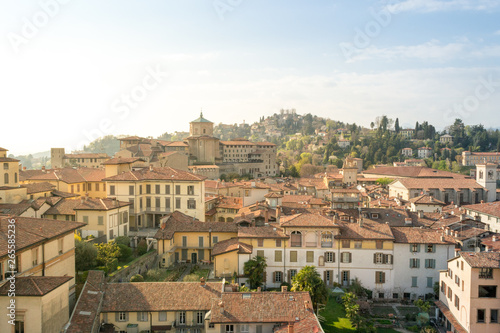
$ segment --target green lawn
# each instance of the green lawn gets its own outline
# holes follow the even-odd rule
[[[355,328],[353,328],[349,320],[345,317],[345,313],[344,308],[342,304],[337,303],[334,297],[330,297],[324,309],[320,312],[320,316],[322,316],[325,320],[321,324],[325,332],[326,333],[349,333],[356,332]],[[376,333],[399,333],[398,331],[391,329],[387,329],[379,328]]]

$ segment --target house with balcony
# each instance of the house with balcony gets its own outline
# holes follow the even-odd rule
[[[348,189],[334,188],[330,190],[331,194],[331,198],[332,208],[339,209],[350,209],[357,208],[360,204],[360,198],[361,194],[359,190],[355,189]]]
[[[440,271],[440,285],[439,300],[435,302],[437,306],[437,315],[442,326],[448,331],[473,333],[477,332],[492,333],[500,331],[499,313],[500,309],[500,252],[458,252],[458,256],[447,261],[447,269]]]

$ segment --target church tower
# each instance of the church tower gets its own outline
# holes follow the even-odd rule
[[[496,173],[497,165],[492,163],[487,163],[483,164],[476,164],[476,179],[477,183],[484,187],[488,190],[485,200],[487,202],[492,202],[496,200]]]
[[[213,134],[214,124],[203,117],[203,113],[201,111],[200,117],[190,122],[190,136],[184,140],[188,141],[189,149],[189,165],[212,165],[220,160],[220,156],[219,139],[214,137]]]

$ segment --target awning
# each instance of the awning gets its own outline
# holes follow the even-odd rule
[[[439,301],[435,301],[436,305],[443,314],[448,320],[458,333],[467,333],[469,332],[465,329],[463,327],[453,315],[449,309],[445,304],[438,300]]]

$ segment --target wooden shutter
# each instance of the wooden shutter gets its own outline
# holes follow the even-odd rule
[[[326,284],[328,284],[327,277],[327,272],[325,269],[324,274],[324,275],[323,279]]]
[[[129,314],[127,311],[125,314],[125,319],[128,323],[129,319]]]
[[[119,322],[119,312],[116,312],[115,315],[115,322]]]
[[[137,312],[137,321],[141,321],[141,318],[140,313],[142,312]]]
[[[417,252],[420,252],[420,244],[417,244]]]
[[[276,272],[273,272],[273,277],[272,281],[273,283],[276,282]]]
[[[352,253],[348,253],[348,257],[349,261],[347,262],[352,263]]]
[[[373,262],[375,265],[376,261],[377,254],[376,252],[373,256]]]
[[[418,259],[416,259],[416,265],[417,263],[416,268],[420,268],[420,260]]]
[[[263,282],[267,282],[267,273],[265,270],[263,273]]]

